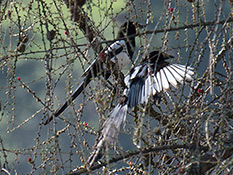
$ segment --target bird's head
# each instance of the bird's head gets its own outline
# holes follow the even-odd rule
[[[119,30],[117,38],[124,38],[128,36],[130,36],[134,37],[136,36],[132,36],[136,34],[136,23],[134,23],[131,21],[127,21],[123,24],[122,24]]]
[[[136,29],[137,23],[133,23],[132,21],[127,21],[123,24],[122,24],[119,30],[118,34],[117,39],[124,39],[127,45],[127,48],[130,58],[132,58],[134,53],[136,43],[135,45],[135,39]]]
[[[175,57],[173,56],[160,51],[153,51],[149,53],[145,59],[148,60],[149,58],[152,62],[156,62],[157,59],[158,61],[158,62],[173,58]]]

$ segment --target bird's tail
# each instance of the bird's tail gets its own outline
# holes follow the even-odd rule
[[[55,111],[54,115],[50,116],[51,117],[47,119],[44,123],[44,125],[46,125],[50,122],[52,121],[53,117],[57,117],[63,112],[64,112],[65,109],[74,101],[77,96],[79,96],[79,95],[90,82],[92,78],[90,77],[92,76],[87,76],[78,87],[77,87],[68,100],[66,100],[66,102]]]
[[[101,158],[102,153],[101,152],[102,148],[108,148],[108,147],[113,145],[116,141],[122,124],[125,122],[127,111],[127,104],[121,104],[119,103],[110,114],[109,118],[107,118],[103,125],[103,127],[101,133],[101,134],[95,147],[94,146],[94,150],[89,158],[88,157],[87,163],[88,167],[91,167],[95,161],[96,162],[99,158]]]

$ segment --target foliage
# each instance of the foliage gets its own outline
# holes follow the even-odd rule
[[[1,70],[0,77],[0,167],[2,172],[26,174],[79,174],[89,171],[101,174],[180,174],[231,174],[233,170],[232,162],[233,144],[232,129],[233,125],[232,96],[233,89],[232,82],[232,27],[233,15],[230,1],[216,0],[212,1],[194,0],[159,1],[141,0],[130,0],[100,1],[82,0],[46,1],[42,0],[18,1],[0,1],[0,66]],[[110,80],[106,81],[102,78],[96,78],[93,82],[62,116],[55,120],[47,127],[42,124],[65,99],[69,97],[72,91],[81,81],[80,76],[92,61],[98,57],[102,50],[113,41],[121,24],[128,19],[146,26],[137,33],[137,50],[130,66],[135,65],[144,57],[147,52],[154,50],[161,50],[176,57],[172,62],[180,63],[194,67],[195,73],[193,82],[186,84],[181,84],[178,89],[172,89],[168,92],[162,94],[161,103],[151,100],[148,106],[140,106],[128,112],[126,125],[119,136],[119,140],[114,147],[105,151],[101,160],[90,169],[86,169],[85,163],[92,151],[102,125],[116,104],[123,89],[113,75]],[[129,67],[122,72],[127,75]]]

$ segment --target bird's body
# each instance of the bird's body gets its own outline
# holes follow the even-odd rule
[[[126,76],[124,80],[127,87],[124,92],[124,94],[120,100],[119,104],[115,107],[108,117],[104,123],[98,143],[92,155],[88,158],[88,163],[91,167],[101,153],[101,148],[111,145],[115,142],[117,137],[120,130],[120,127],[124,122],[126,118],[128,108],[131,108],[138,105],[142,104],[146,105],[148,101],[151,97],[156,95],[163,91],[167,91],[171,85],[177,88],[179,83],[186,81],[191,81],[194,73],[191,67],[178,64],[170,64],[167,60],[174,57],[170,55],[163,53],[159,51],[152,51],[141,61],[140,65],[139,65],[131,69],[129,75]]]
[[[115,62],[118,66],[119,71],[120,70],[130,63],[130,58],[126,43],[124,40],[120,40],[115,42],[111,45],[108,48],[105,52],[105,55],[106,53],[114,64]],[[117,56],[114,56],[115,55]]]
[[[105,50],[103,54],[100,54],[100,57],[93,61],[83,74],[84,78],[84,79],[80,84],[75,90],[67,101],[55,111],[54,115],[52,116],[44,122],[45,125],[49,123],[53,118],[53,116],[56,117],[60,115],[75,99],[85,88],[91,81],[91,80],[100,75],[101,75],[106,79],[108,79],[111,73],[111,70],[108,70],[104,64],[103,57],[111,61],[120,70],[129,63],[131,58],[132,58],[135,48],[135,40],[136,28],[135,24],[130,21],[126,21],[120,28],[117,38],[118,40],[113,43]]]

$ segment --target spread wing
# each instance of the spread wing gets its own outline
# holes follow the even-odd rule
[[[159,64],[161,65],[157,65],[153,63],[147,63],[142,66],[141,65],[134,68],[131,74],[127,75],[125,79],[125,83],[128,87],[128,107],[132,107],[138,104],[142,104],[147,102],[150,97],[155,95],[160,92],[168,90],[171,86],[177,88],[179,83],[181,83],[184,81],[191,81],[192,79],[192,75],[194,74],[193,69],[193,68],[179,64],[171,64],[167,62],[163,62]]]

